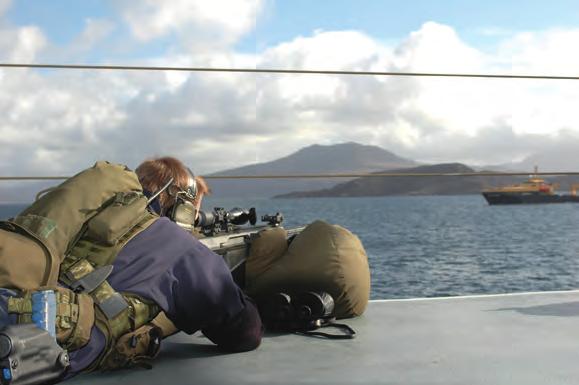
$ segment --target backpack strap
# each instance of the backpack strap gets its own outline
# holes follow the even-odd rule
[[[85,292],[90,295],[94,302],[98,311],[95,311],[96,325],[104,333],[108,340],[114,341],[127,332],[135,330],[152,320],[159,313],[160,309],[156,304],[133,294],[117,292],[106,280],[112,269],[112,264],[116,256],[129,240],[152,224],[159,216],[146,211],[141,219],[112,246],[108,246],[96,243],[86,237],[81,237],[66,256],[61,266],[59,281],[66,286],[79,292]]]
[[[85,345],[90,339],[91,330],[94,323],[94,306],[93,301],[87,294],[75,293],[66,288],[60,287],[42,287],[37,290],[54,290],[56,299],[56,317],[55,321],[56,331],[56,337],[59,344],[68,350],[75,350],[80,348]],[[25,290],[18,295],[8,296],[7,307],[7,312],[16,315],[16,323],[20,324],[33,323],[32,312],[32,298],[33,290]]]
[[[165,338],[178,332],[179,331],[176,327],[171,320],[170,321],[164,312],[160,312],[151,322],[151,323],[160,329],[162,333],[162,338]]]
[[[323,319],[317,320],[312,326],[312,330],[298,330],[293,333],[308,336],[324,338],[329,339],[352,339],[355,337],[356,333],[351,327],[345,324],[339,323],[334,322],[336,318],[331,318],[327,319]],[[313,331],[322,328],[329,328],[328,327],[336,328],[342,333],[338,334],[335,334],[318,331]]]

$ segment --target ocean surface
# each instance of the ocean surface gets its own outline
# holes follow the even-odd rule
[[[372,277],[372,299],[409,298],[561,290],[579,288],[579,204],[488,206],[481,196],[465,196],[390,197],[356,198],[264,199],[248,200],[205,198],[204,211],[214,208],[255,207],[259,216],[279,212],[283,213],[285,227],[301,225],[320,219],[346,227],[360,238],[368,254]],[[0,205],[0,218],[6,218],[19,212],[25,205]]]

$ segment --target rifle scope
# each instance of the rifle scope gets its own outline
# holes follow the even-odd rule
[[[195,225],[213,233],[218,233],[222,231],[230,231],[229,227],[234,226],[243,225],[247,223],[253,226],[257,221],[257,217],[255,208],[246,209],[234,208],[228,211],[223,208],[217,207],[211,212],[199,211],[199,215]]]

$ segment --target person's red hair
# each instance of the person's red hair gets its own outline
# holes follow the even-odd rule
[[[189,183],[189,179],[190,175],[185,165],[179,160],[173,157],[160,157],[162,158],[149,159],[140,164],[135,171],[143,188],[153,193],[155,193],[167,184],[172,177],[173,183],[169,189],[175,190],[175,188],[185,190]],[[210,189],[204,179],[197,175],[195,178],[197,190],[197,198],[201,195],[206,195],[210,193]],[[159,196],[159,202],[163,210],[168,208],[173,203],[170,198],[167,190]]]

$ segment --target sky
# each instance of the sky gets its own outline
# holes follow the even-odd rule
[[[578,171],[579,124],[575,112],[579,102],[578,81],[569,81],[305,75],[14,69],[0,69],[0,175],[71,175],[102,158],[134,167],[150,156],[172,155],[181,158],[198,174],[277,159],[313,144],[327,145],[352,141],[379,146],[407,158],[426,163],[461,162],[474,166],[538,164],[541,171]],[[576,1],[504,0],[416,0],[398,1],[376,0],[83,0],[0,0],[0,63],[94,64],[376,71],[523,74],[546,75],[579,75],[579,5]]]

